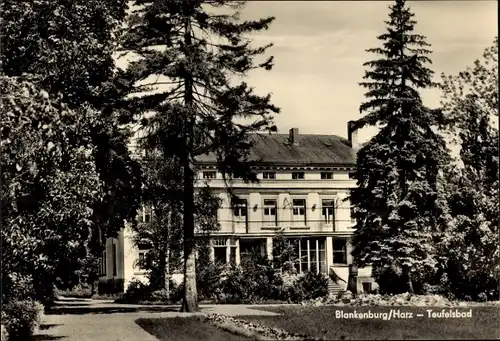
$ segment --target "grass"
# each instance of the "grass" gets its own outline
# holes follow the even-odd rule
[[[235,335],[220,329],[213,325],[208,323],[204,323],[197,317],[176,317],[172,318],[156,318],[152,319],[142,318],[135,321],[142,328],[152,335],[156,337],[161,341],[220,341],[250,340],[250,339]]]
[[[391,307],[353,307],[327,306],[314,307],[292,306],[281,306],[279,307],[263,307],[257,309],[283,314],[279,316],[243,316],[238,318],[251,322],[285,330],[289,332],[299,333],[331,340],[340,339],[429,339],[498,339],[500,335],[499,323],[500,311],[499,307],[472,307],[472,318],[443,319],[428,318],[426,309],[440,312],[442,308],[400,307],[392,307],[401,311],[413,313],[413,318],[407,319],[393,319],[389,320],[373,319],[336,318],[336,311],[349,312],[383,312],[388,313]],[[460,308],[459,311],[467,311],[471,308]],[[417,312],[425,315],[422,317],[416,317]]]

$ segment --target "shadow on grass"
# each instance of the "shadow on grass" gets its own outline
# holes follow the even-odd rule
[[[34,336],[33,336],[32,340],[35,341],[45,341],[56,340],[60,340],[66,338],[65,336],[56,336],[45,334],[39,334]]]
[[[216,327],[216,326],[209,323],[203,323],[199,317],[193,316],[188,317],[158,318],[142,318],[135,320],[135,323],[147,332],[162,341],[224,341],[247,340],[251,339],[232,334]]]
[[[124,313],[147,312],[155,313],[156,312],[179,312],[181,307],[150,307],[146,306],[136,307],[115,307],[83,306],[78,306],[66,307],[62,306],[60,307],[55,307],[47,311],[45,315],[73,315],[96,314],[107,314]]]
[[[47,330],[54,327],[62,325],[60,324],[43,324],[39,326],[39,329],[42,330]]]

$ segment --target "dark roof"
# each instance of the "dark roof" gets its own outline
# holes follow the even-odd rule
[[[325,135],[303,134],[298,135],[296,144],[291,143],[288,134],[270,134],[256,133],[249,136],[250,140],[253,144],[248,158],[250,162],[263,165],[268,164],[293,165],[321,165],[325,166],[340,165],[352,166],[356,164],[356,155],[354,150],[350,147],[350,142],[341,137],[333,135]],[[197,157],[197,161],[201,163],[214,163],[216,160],[214,153],[207,155],[201,155]]]

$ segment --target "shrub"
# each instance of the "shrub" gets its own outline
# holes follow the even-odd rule
[[[149,285],[144,283],[137,279],[133,279],[129,284],[126,291],[123,296],[123,301],[128,302],[146,301],[151,299],[151,295],[152,293]]]
[[[224,298],[225,303],[242,303],[251,301],[252,297],[252,283],[249,279],[245,277],[242,267],[233,267],[223,281],[221,287]]]
[[[67,290],[58,290],[58,294],[62,296],[72,297],[83,298],[90,298],[92,295],[92,288],[89,286],[85,284],[79,284],[74,287],[74,288]]]
[[[32,336],[35,329],[40,322],[44,309],[42,304],[33,300],[22,300],[18,301],[12,301],[5,304],[2,308],[2,324],[4,324],[9,337],[9,341],[22,341],[29,340]]]
[[[198,291],[198,297],[200,300],[207,299],[214,299],[220,300],[220,294],[222,282],[222,277],[223,267],[217,264],[213,263],[209,263],[198,268],[196,274],[197,287]]]
[[[287,290],[287,297],[289,301],[296,302],[300,302],[306,300],[313,299],[326,296],[329,294],[328,287],[328,278],[324,274],[307,271],[304,275],[299,277]]]

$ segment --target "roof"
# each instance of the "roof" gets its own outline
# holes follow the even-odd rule
[[[274,165],[293,165],[304,166],[321,165],[326,166],[343,165],[350,166],[356,164],[356,151],[352,149],[349,141],[339,136],[331,135],[297,134],[295,138],[297,143],[292,143],[289,139],[289,134],[270,134],[256,133],[249,135],[249,140],[253,144],[248,158],[250,162],[259,165],[273,164]],[[197,157],[197,161],[201,163],[216,163],[215,155],[211,153],[207,155],[201,155]]]

